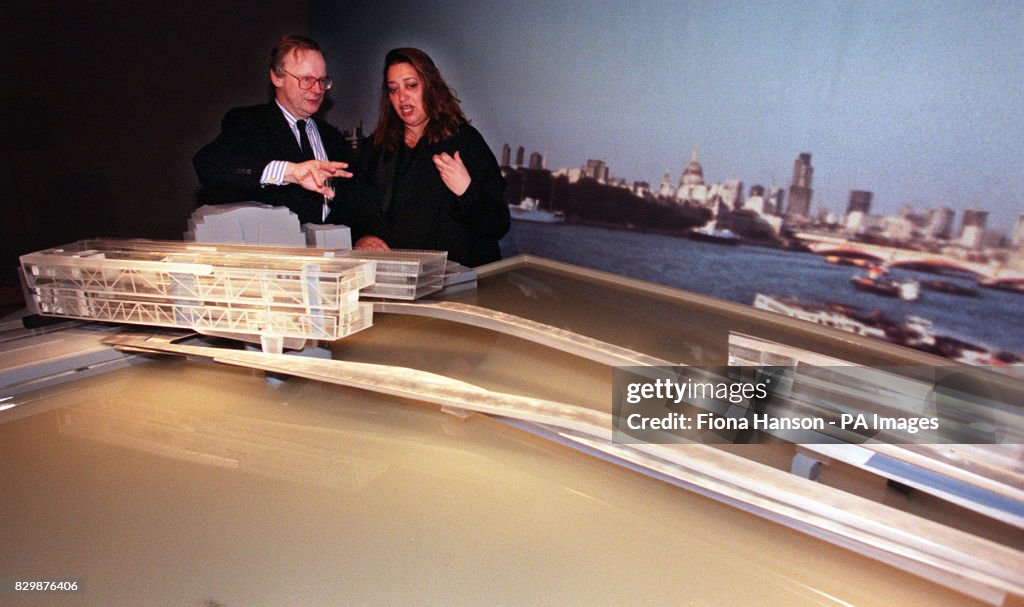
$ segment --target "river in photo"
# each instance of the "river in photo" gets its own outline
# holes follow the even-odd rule
[[[967,297],[922,289],[919,300],[909,301],[854,290],[849,278],[862,271],[854,267],[829,264],[819,255],[749,245],[729,246],[661,235],[570,224],[546,224],[515,221],[510,236],[506,238],[506,254],[530,254],[670,286],[751,306],[757,293],[795,298],[808,303],[836,302],[856,306],[867,312],[879,310],[899,323],[909,315],[917,315],[933,322],[935,332],[999,350],[1024,353],[1024,295],[978,287],[980,297]],[[941,279],[971,284],[968,280],[895,269],[890,273],[894,278]]]

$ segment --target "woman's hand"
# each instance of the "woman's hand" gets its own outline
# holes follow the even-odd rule
[[[464,194],[468,188],[471,182],[471,178],[457,150],[453,156],[446,153],[437,154],[433,156],[433,161],[444,183],[456,196],[460,196]]]

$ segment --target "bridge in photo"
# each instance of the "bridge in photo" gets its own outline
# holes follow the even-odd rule
[[[1024,283],[1024,273],[996,263],[971,261],[943,254],[852,241],[832,236],[804,233],[800,233],[796,235],[814,254],[866,259],[892,267],[902,266],[935,271],[949,270],[965,272],[974,275],[980,284],[1007,283]]]

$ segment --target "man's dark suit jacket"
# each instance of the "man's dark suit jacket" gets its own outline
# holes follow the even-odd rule
[[[203,188],[199,196],[200,202],[212,204],[245,201],[256,201],[276,206],[286,206],[298,215],[300,223],[324,223],[322,216],[323,196],[295,184],[261,186],[259,182],[265,166],[274,159],[300,163],[304,160],[297,141],[282,112],[274,101],[263,105],[235,108],[229,111],[223,119],[221,132],[215,140],[201,149],[193,158],[193,164]],[[329,159],[335,161],[352,162],[354,153],[336,128],[321,120],[316,120],[317,128]],[[332,181],[337,193],[328,222],[347,223],[347,204],[343,202],[349,195],[349,179],[337,178]]]

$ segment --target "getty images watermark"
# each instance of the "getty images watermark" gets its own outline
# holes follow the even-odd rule
[[[1018,403],[1024,402],[1024,380],[984,367],[877,367],[855,366],[831,367],[732,367],[616,367],[613,372],[613,440],[622,443],[726,442],[743,443],[785,442],[811,444],[826,443],[972,443],[977,444],[1024,443],[1024,416]]]

